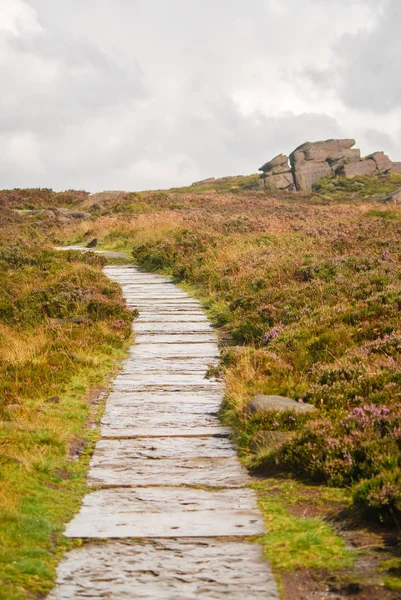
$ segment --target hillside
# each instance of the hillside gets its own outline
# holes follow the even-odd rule
[[[48,437],[61,426],[48,418],[61,419],[58,407],[49,409],[45,397],[58,395],[69,383],[68,365],[77,345],[84,349],[79,361],[93,370],[98,367],[88,361],[87,352],[106,352],[112,346],[120,353],[128,330],[115,328],[116,321],[129,322],[117,292],[103,281],[97,257],[61,256],[40,247],[55,244],[86,244],[95,238],[102,249],[130,252],[134,260],[149,269],[169,273],[202,300],[220,334],[222,353],[219,374],[225,378],[227,391],[221,419],[234,427],[236,441],[245,464],[262,478],[257,485],[266,513],[273,512],[282,531],[276,531],[274,521],[266,550],[279,572],[302,568],[312,577],[320,569],[339,568],[348,582],[364,575],[350,570],[352,561],[343,541],[338,542],[337,527],[346,522],[354,538],[345,540],[358,547],[373,544],[371,535],[386,536],[401,520],[401,434],[400,379],[401,320],[400,263],[401,205],[384,198],[401,187],[401,174],[323,179],[307,194],[285,190],[267,193],[260,188],[258,175],[207,181],[185,188],[154,192],[87,194],[83,192],[55,194],[49,190],[18,190],[0,192],[3,223],[0,265],[11,281],[0,290],[3,352],[10,347],[10,335],[24,340],[24,347],[37,345],[40,333],[47,366],[61,369],[59,388],[53,382],[36,397],[7,382],[14,380],[15,362],[30,370],[38,356],[29,352],[12,360],[3,373],[2,438],[6,448],[22,425],[25,437],[32,411],[40,405]],[[298,416],[287,412],[249,413],[247,405],[256,394],[279,395],[314,405],[316,411]],[[400,559],[395,545],[380,568],[388,589],[381,597],[374,584],[358,598],[397,598],[389,590],[399,588]],[[80,314],[88,317],[90,326],[59,322],[67,349],[57,350],[60,367],[47,351],[55,345],[49,319],[69,319]],[[9,488],[14,493],[14,471],[25,472],[19,444],[12,441],[11,461],[2,465]],[[23,298],[32,297],[32,284],[48,293],[36,296],[41,319],[35,323]],[[365,543],[355,533],[363,516]],[[76,432],[66,431],[61,443],[63,449]],[[305,547],[305,527],[315,536]],[[367,521],[391,527],[377,532],[376,525],[366,526]],[[291,590],[291,576],[284,577],[284,589]],[[12,279],[24,282],[22,296]],[[40,479],[35,466],[28,467],[33,478]],[[67,291],[71,299],[61,303],[59,296]],[[284,517],[279,510],[280,503],[289,507]],[[83,420],[79,421],[79,436],[83,435]],[[302,526],[302,506],[308,518]],[[74,281],[74,291],[64,287]],[[10,304],[15,305],[11,323]],[[28,379],[36,390],[38,381]],[[323,523],[331,526],[321,534]]]

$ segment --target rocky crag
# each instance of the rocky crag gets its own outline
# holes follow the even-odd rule
[[[307,142],[297,148],[288,156],[281,154],[266,163],[259,169],[262,173],[261,178],[261,188],[270,191],[281,190],[311,192],[314,184],[324,177],[334,177],[340,175],[350,178],[361,175],[376,175],[390,172],[401,173],[401,162],[394,162],[383,152],[377,152],[365,157],[361,157],[360,149],[354,149],[355,139],[332,139],[313,143]]]

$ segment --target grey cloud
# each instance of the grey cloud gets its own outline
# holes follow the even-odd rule
[[[335,49],[339,63],[335,69],[340,77],[340,93],[343,100],[346,105],[355,109],[371,111],[378,113],[385,113],[401,107],[401,79],[399,75],[401,60],[401,39],[399,35],[399,31],[401,24],[401,6],[398,0],[386,0],[378,14],[376,26],[370,30],[361,30],[356,33],[344,35],[337,43]]]
[[[320,55],[329,53],[330,45],[345,31],[354,30],[347,21],[350,9],[355,20],[363,0],[347,1],[347,13],[325,0],[252,0],[252,6],[239,0],[183,0],[41,0],[25,0],[35,15],[41,31],[14,34],[0,31],[0,78],[4,90],[0,97],[0,186],[50,186],[56,189],[76,187],[94,191],[105,188],[145,189],[185,184],[202,177],[254,172],[261,163],[278,152],[289,152],[304,141],[353,134],[343,128],[340,119],[322,104],[305,102],[302,92],[306,82],[323,89],[335,80],[321,65]],[[300,79],[293,77],[293,68],[303,73]],[[353,35],[341,47],[358,39]]]

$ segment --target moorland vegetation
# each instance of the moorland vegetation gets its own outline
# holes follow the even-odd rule
[[[102,373],[122,351],[129,334],[130,320],[117,289],[101,275],[99,258],[89,254],[82,258],[74,254],[58,255],[48,249],[38,250],[45,243],[86,244],[95,237],[101,248],[129,252],[135,261],[150,269],[166,272],[201,298],[221,337],[222,357],[218,374],[226,379],[226,396],[221,418],[234,428],[236,443],[245,462],[251,469],[268,476],[282,472],[349,492],[355,509],[383,524],[399,527],[401,520],[401,406],[400,402],[401,298],[401,206],[381,200],[401,186],[401,174],[322,180],[311,194],[281,192],[267,194],[257,189],[257,176],[235,178],[167,191],[94,195],[66,193],[62,199],[49,191],[3,193],[5,209],[14,231],[30,232],[14,246],[5,239],[3,268],[18,286],[1,289],[0,320],[4,313],[3,335],[17,336],[17,347],[23,347],[30,366],[35,355],[26,349],[38,347],[45,374],[25,376],[32,385],[21,386],[21,362],[14,355],[1,380],[11,386],[4,396],[3,440],[23,437],[23,443],[11,441],[23,455],[8,450],[4,468],[34,475],[36,483],[42,477],[57,477],[49,494],[72,489],[56,472],[73,469],[66,453],[69,438],[82,437],[89,410],[80,393],[74,397],[82,409],[76,413],[69,395],[79,367],[80,379]],[[248,415],[247,402],[259,393],[282,395],[313,404],[317,410],[310,414],[275,413]],[[78,223],[60,223],[57,218],[18,215],[8,209],[67,207],[88,210],[95,201],[97,207],[91,217]],[[43,442],[29,429],[32,418],[48,433]],[[270,446],[265,433],[282,432],[284,442]],[[350,560],[344,549],[336,546],[338,562],[344,565]],[[65,393],[65,400],[55,406],[47,398]],[[67,319],[85,314],[87,321],[78,325]],[[61,427],[66,415],[70,415],[71,430]],[[32,436],[40,449],[31,458]],[[262,503],[268,503],[269,491],[262,487]],[[49,434],[49,418],[56,423],[54,436]],[[287,542],[281,536],[272,554]],[[331,542],[325,537],[322,547],[326,553]],[[49,456],[57,457],[50,467]]]

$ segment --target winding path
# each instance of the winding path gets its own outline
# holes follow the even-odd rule
[[[239,462],[228,438],[229,431],[221,426],[217,416],[223,390],[219,382],[204,377],[208,367],[217,363],[218,353],[216,337],[199,304],[165,277],[141,272],[133,266],[110,266],[105,268],[107,275],[121,285],[129,306],[138,308],[140,315],[135,324],[136,340],[108,399],[102,426],[102,438],[98,443],[90,466],[89,485],[94,489],[85,498],[80,512],[67,527],[66,535],[71,538],[84,538],[84,544],[67,555],[59,566],[57,585],[48,600],[113,598],[119,599],[177,600],[230,598],[235,599],[278,600],[277,589],[269,567],[262,555],[261,546],[246,539],[264,533],[263,521],[258,511],[254,492],[246,487],[250,480]]]

